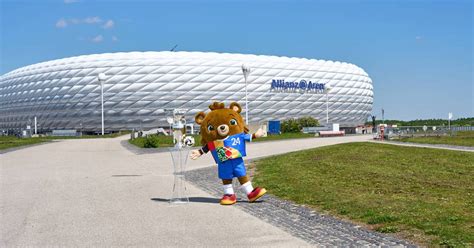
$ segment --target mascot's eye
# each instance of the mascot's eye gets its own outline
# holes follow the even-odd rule
[[[237,121],[235,119],[231,119],[230,122],[231,125],[237,125]]]
[[[214,130],[214,127],[213,126],[209,124],[207,127],[207,128],[209,132]]]

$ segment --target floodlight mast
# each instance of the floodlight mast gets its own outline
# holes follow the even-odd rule
[[[248,104],[248,98],[247,83],[247,79],[251,71],[249,67],[244,64],[242,66],[242,71],[244,76],[245,86],[245,119],[247,126],[248,124],[248,111],[249,113]]]
[[[328,101],[329,103],[328,99],[329,91],[332,89],[328,86],[325,86],[326,100],[326,125],[330,124],[329,123],[329,108]]]
[[[104,82],[106,79],[106,74],[104,73],[99,73],[98,76],[98,80],[100,84],[101,88],[101,132],[103,136],[104,134],[104,99],[103,94],[104,96],[103,87]]]

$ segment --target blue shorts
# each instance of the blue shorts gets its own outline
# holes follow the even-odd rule
[[[235,177],[241,177],[246,175],[246,170],[243,159],[241,158],[237,158],[235,159],[231,159],[224,162],[218,164],[218,177],[221,179],[232,179]]]

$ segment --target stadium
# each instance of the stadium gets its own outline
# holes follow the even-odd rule
[[[179,108],[187,109],[187,122],[192,123],[197,112],[206,110],[211,101],[239,102],[245,110],[245,89],[247,84],[249,124],[259,124],[271,120],[281,120],[306,116],[314,117],[322,123],[338,123],[342,126],[356,126],[364,123],[372,111],[373,99],[373,90],[372,81],[364,70],[350,63],[301,58],[205,52],[132,52],[85,55],[49,61],[23,67],[0,76],[0,130],[18,130],[26,128],[36,116],[40,130],[45,131],[51,130],[70,129],[93,132],[101,130],[101,85],[98,76],[102,72],[107,76],[102,81],[103,87],[105,130],[108,132],[135,128],[148,129],[168,126],[166,120],[167,110]],[[246,81],[242,69],[243,65],[251,70]]]

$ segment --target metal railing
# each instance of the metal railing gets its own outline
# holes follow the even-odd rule
[[[402,138],[407,137],[418,137],[441,136],[448,136],[455,135],[456,132],[461,131],[474,131],[474,126],[451,126],[450,130],[447,126],[402,126],[400,127],[386,127],[384,133],[385,138],[392,139]]]

